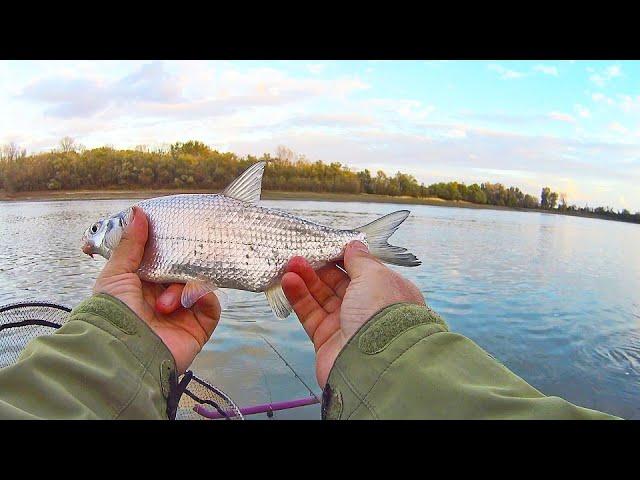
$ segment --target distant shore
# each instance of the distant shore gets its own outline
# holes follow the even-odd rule
[[[365,194],[302,192],[292,192],[263,190],[261,196],[262,200],[296,200],[319,201],[381,203],[414,204],[436,206],[442,206],[462,208],[508,210],[526,210],[500,206],[475,204],[464,201],[450,201],[434,197],[424,198],[418,198],[406,196],[394,196],[371,194]],[[182,193],[219,193],[219,191],[193,190],[185,189],[176,190],[165,189],[155,189],[151,190],[88,190],[66,191],[44,191],[7,193],[0,190],[0,201],[38,201],[81,200],[102,200],[128,198],[137,199],[143,199]]]
[[[394,196],[371,194],[365,194],[303,192],[292,192],[263,190],[261,196],[262,200],[293,200],[378,203],[412,204],[444,207],[532,212],[573,216],[635,223],[594,214],[587,214],[537,209],[514,208],[503,206],[479,204],[463,201],[456,201],[444,200],[436,197],[420,198],[405,196]],[[33,201],[86,200],[103,200],[129,198],[136,199],[142,199],[181,193],[219,193],[218,191],[194,190],[183,189],[179,190],[165,189],[154,189],[152,190],[95,190],[22,192],[8,193],[0,190],[0,202]]]

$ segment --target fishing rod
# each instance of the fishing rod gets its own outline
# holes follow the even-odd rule
[[[287,401],[261,404],[248,407],[242,407],[239,409],[243,416],[265,413],[270,417],[273,417],[273,412],[287,409],[316,404],[320,403],[320,400],[315,395],[312,397],[306,397]],[[193,410],[200,415],[209,419],[219,419],[226,418],[226,415],[222,414],[216,410],[207,408],[205,405],[199,404],[193,407]]]

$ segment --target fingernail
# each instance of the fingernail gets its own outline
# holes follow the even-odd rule
[[[131,218],[129,222],[125,226],[124,231],[126,232],[130,230],[131,229],[136,217],[137,213],[137,208],[138,207],[134,206],[132,208]]]
[[[350,243],[350,248],[359,251],[366,253],[370,252],[369,251],[366,245],[359,241],[354,241]]]

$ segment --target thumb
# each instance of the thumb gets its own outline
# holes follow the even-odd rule
[[[380,263],[374,256],[370,254],[368,248],[362,243],[358,241],[353,241],[346,246],[344,254],[344,266],[350,278],[353,280],[364,275],[373,268],[380,265]]]
[[[137,270],[143,257],[145,245],[148,237],[148,221],[144,212],[138,207],[133,207],[133,218],[130,224],[125,227],[121,240],[113,251],[105,270],[108,270],[109,275],[115,275],[125,273],[132,273]]]

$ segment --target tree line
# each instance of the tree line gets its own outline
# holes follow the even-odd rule
[[[96,189],[222,189],[250,165],[261,160],[270,163],[263,177],[263,189],[268,190],[307,192],[361,193],[422,198],[436,197],[445,200],[528,209],[543,209],[565,214],[596,216],[640,223],[640,212],[616,211],[608,207],[591,208],[568,205],[566,195],[553,192],[547,187],[543,188],[539,199],[516,188],[488,182],[469,185],[459,182],[442,182],[426,185],[417,181],[412,175],[400,172],[390,175],[381,170],[373,173],[367,169],[357,172],[338,162],[311,161],[285,147],[278,147],[275,155],[265,154],[260,157],[249,156],[241,157],[229,152],[219,152],[198,141],[179,142],[166,147],[153,149],[143,146],[130,150],[119,150],[109,147],[86,149],[69,137],[65,137],[58,148],[49,152],[27,155],[26,151],[13,144],[5,145],[0,151],[0,188],[10,193],[30,191]]]

